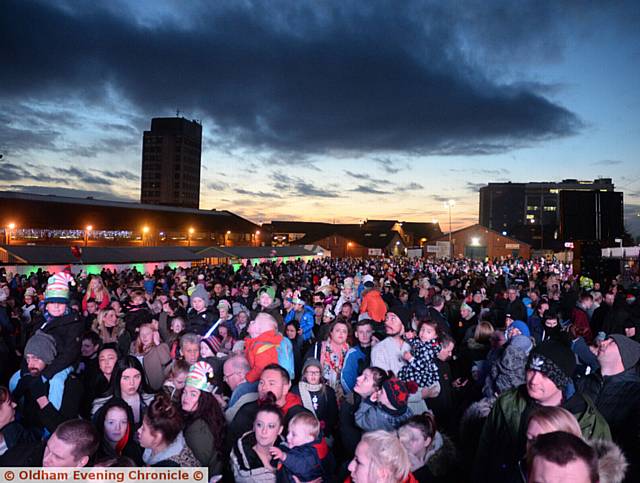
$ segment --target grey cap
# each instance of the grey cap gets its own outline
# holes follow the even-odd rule
[[[37,331],[27,342],[24,352],[25,355],[30,354],[41,360],[47,365],[51,364],[55,358],[57,354],[55,339],[52,336],[41,331]]]

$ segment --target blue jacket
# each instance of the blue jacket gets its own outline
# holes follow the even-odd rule
[[[303,338],[305,342],[313,338],[314,337],[313,330],[315,322],[315,316],[313,308],[309,306],[305,305],[304,307],[302,316],[299,322],[299,326],[302,331]],[[296,319],[296,313],[294,309],[291,309],[287,314],[285,318],[285,325],[292,321]]]
[[[355,386],[357,377],[361,374],[360,367],[362,363],[366,369],[370,364],[370,349],[367,355],[360,345],[353,346],[355,347],[350,348],[345,357],[341,374],[341,384],[344,390],[345,394],[350,394]],[[368,358],[369,363],[365,363]]]
[[[276,476],[276,483],[294,483],[293,475],[301,481],[310,481],[320,478],[325,478],[325,473],[324,466],[330,454],[328,447],[324,438],[320,437],[313,441],[313,442],[291,448],[281,445],[281,449],[286,453],[286,458],[284,462],[278,462],[278,466]]]

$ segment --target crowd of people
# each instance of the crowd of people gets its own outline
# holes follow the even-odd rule
[[[640,280],[600,279],[572,272],[571,266],[543,259],[527,260],[324,259],[265,263],[184,268],[157,267],[153,273],[105,270],[92,276],[82,272],[11,274],[0,268],[0,466],[174,466],[207,468],[211,481],[400,483],[409,482],[605,482],[640,481],[640,305],[637,299]]]

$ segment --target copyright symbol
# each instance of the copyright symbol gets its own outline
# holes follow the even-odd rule
[[[7,481],[11,481],[13,480],[15,476],[13,472],[11,471],[6,471],[4,475],[4,476]]]
[[[203,472],[199,471],[195,471],[193,474],[194,479],[198,481],[202,480],[203,478]]]

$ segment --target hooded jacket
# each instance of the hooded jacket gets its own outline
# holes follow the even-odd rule
[[[476,454],[472,482],[517,481],[519,473],[518,464],[521,455],[525,453],[526,435],[526,423],[529,413],[538,405],[529,397],[526,384],[503,393],[497,400],[484,424]],[[572,413],[576,418],[582,431],[583,437],[590,439],[612,439],[608,424],[597,410],[591,399],[576,392],[572,397],[562,403],[562,407]]]
[[[77,312],[71,311],[59,317],[53,317],[49,320],[42,318],[38,321],[36,333],[38,329],[54,337],[56,344],[56,350],[57,354],[53,362],[46,367],[41,374],[50,380],[56,373],[73,365],[79,359],[80,355],[81,338],[84,331],[84,325]]]
[[[233,448],[230,455],[230,464],[233,471],[234,479],[236,483],[274,483],[276,479],[275,467],[266,468],[253,449],[256,443],[255,435],[253,431],[249,431],[239,438]],[[276,447],[284,441],[281,437],[278,435],[274,444]]]
[[[300,329],[302,330],[303,340],[306,342],[314,337],[313,331],[315,323],[315,316],[313,308],[312,308],[305,304],[299,322]],[[292,308],[287,314],[284,320],[285,325],[296,319],[297,312]]]
[[[380,323],[384,321],[387,311],[387,307],[380,293],[377,289],[373,288],[368,290],[363,294],[362,303],[360,309],[360,313],[367,313],[370,319]]]
[[[261,334],[254,338],[249,338],[245,339],[245,354],[251,368],[245,377],[248,382],[254,382],[259,379],[263,369],[268,365],[273,363],[278,364],[278,348],[284,337],[274,330],[269,330]]]

